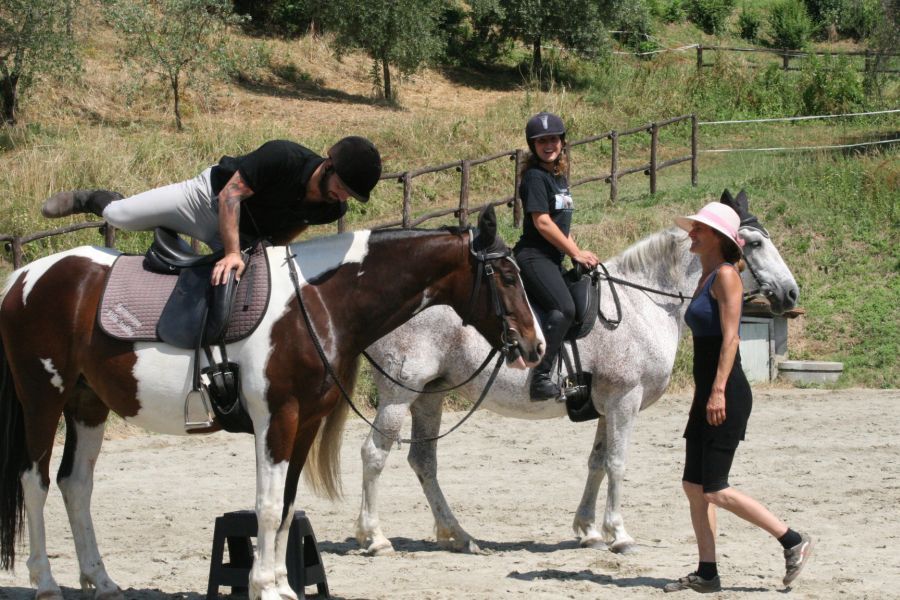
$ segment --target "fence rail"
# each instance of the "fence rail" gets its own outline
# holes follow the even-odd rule
[[[466,159],[399,172],[382,175],[381,180],[402,183],[402,206],[400,219],[377,225],[374,229],[397,227],[415,227],[433,219],[454,215],[461,227],[468,226],[470,215],[477,214],[489,206],[506,205],[512,207],[514,225],[520,228],[522,220],[522,207],[518,192],[521,168],[526,158],[526,152],[518,148],[471,159]],[[691,184],[696,186],[698,179],[698,120],[695,114],[674,117],[638,126],[622,131],[611,131],[568,142],[566,152],[577,146],[610,140],[611,146],[610,166],[608,172],[592,174],[570,183],[571,188],[601,180],[610,186],[610,201],[616,201],[618,197],[618,180],[625,176],[642,172],[649,177],[649,189],[652,194],[657,192],[657,176],[659,171],[691,161]],[[413,217],[414,180],[420,176],[454,170],[460,174],[459,199],[456,207],[440,209]],[[471,168],[505,158],[514,164],[512,194],[470,207]],[[102,221],[92,221],[22,236],[0,234],[0,241],[11,254],[14,268],[20,267],[24,261],[24,245],[30,242],[91,228],[98,228],[103,235],[105,245],[114,249],[116,242],[116,229]],[[659,135],[662,128],[686,121],[691,121],[691,154],[659,162]],[[650,133],[650,154],[648,163],[623,169],[619,167],[620,153],[619,140],[623,137]],[[337,224],[338,232],[346,230],[343,217]]]
[[[757,53],[773,54],[782,57],[782,69],[786,71],[799,71],[799,67],[790,67],[790,60],[802,58],[812,55],[819,56],[860,56],[865,57],[865,66],[863,72],[872,70],[870,62],[880,56],[899,57],[900,53],[877,53],[871,50],[861,51],[836,52],[814,51],[805,51],[785,49],[745,48],[737,47],[696,45],[696,66],[698,70],[714,65],[704,62],[704,50],[720,52]],[[876,69],[874,72],[894,74],[900,73],[899,69]]]

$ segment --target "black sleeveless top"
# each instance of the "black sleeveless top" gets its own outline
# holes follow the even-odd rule
[[[708,279],[699,293],[692,301],[685,316],[685,321],[692,330],[694,347],[693,372],[695,391],[688,421],[683,437],[711,442],[719,448],[734,449],[744,437],[752,406],[752,392],[742,369],[740,352],[737,348],[732,369],[726,382],[725,394],[726,406],[726,419],[720,426],[712,426],[706,420],[706,406],[710,396],[718,367],[719,356],[723,339],[718,302],[711,294],[712,284],[718,273],[718,268]]]

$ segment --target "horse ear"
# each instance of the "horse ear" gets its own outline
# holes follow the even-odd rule
[[[481,211],[478,222],[479,236],[483,238],[483,247],[490,247],[496,238],[497,228],[497,223],[495,211],[493,206],[490,206]]]
[[[740,203],[733,197],[728,189],[725,189],[720,199],[720,202],[733,209],[739,216],[743,217],[746,213],[741,211],[740,207]]]
[[[749,199],[745,190],[742,188],[735,199],[738,209],[737,211],[739,215],[743,217],[749,215]]]

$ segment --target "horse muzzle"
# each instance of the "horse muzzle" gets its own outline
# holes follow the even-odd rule
[[[539,340],[531,350],[524,341],[518,331],[510,327],[507,331],[507,336],[508,340],[506,354],[506,363],[508,367],[522,370],[536,366],[539,362],[543,353],[543,345]]]

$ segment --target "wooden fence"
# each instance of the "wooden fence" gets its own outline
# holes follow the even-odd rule
[[[489,206],[507,205],[512,207],[515,227],[522,226],[522,205],[518,193],[520,168],[526,157],[526,151],[516,149],[473,159],[465,159],[435,166],[429,166],[409,171],[382,175],[381,180],[396,181],[403,184],[402,219],[378,225],[375,229],[395,227],[415,227],[430,220],[452,214],[457,218],[460,226],[467,227],[470,215],[478,213]],[[572,188],[592,182],[603,181],[610,185],[610,199],[616,202],[618,195],[618,180],[625,176],[642,172],[649,177],[650,194],[656,193],[658,173],[667,168],[691,161],[691,184],[696,186],[698,175],[698,118],[692,114],[649,123],[623,131],[612,131],[569,142],[567,151],[577,146],[609,140],[611,144],[610,166],[608,172],[591,175],[569,183]],[[459,201],[456,207],[433,211],[413,218],[412,205],[415,177],[449,170],[460,172]],[[510,195],[473,207],[469,205],[471,168],[504,158],[514,163],[513,184]],[[116,229],[104,222],[93,221],[80,223],[52,230],[42,231],[22,236],[0,234],[0,241],[11,255],[14,269],[24,264],[24,246],[28,243],[89,228],[98,228],[104,237],[106,247],[116,248]],[[663,162],[659,161],[659,136],[661,128],[685,121],[691,122],[691,155],[674,158]],[[650,152],[648,162],[637,166],[619,169],[619,140],[625,136],[650,134]],[[344,219],[340,219],[337,226],[339,233],[345,230]]]
[[[879,54],[872,51],[830,52],[815,51],[813,52],[785,49],[746,48],[696,45],[696,66],[698,70],[714,65],[704,62],[704,51],[748,53],[766,53],[780,56],[782,60],[782,69],[788,71],[797,71],[801,68],[790,66],[790,60],[803,58],[811,55],[820,56],[859,56],[866,57],[863,72],[873,71],[873,62],[878,56],[899,57],[900,53],[883,53]],[[900,73],[899,69],[878,69],[877,72],[894,74]]]

